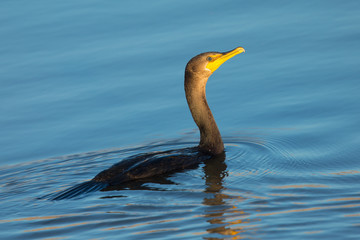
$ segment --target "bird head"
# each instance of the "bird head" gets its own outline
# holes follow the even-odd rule
[[[222,53],[218,52],[208,52],[200,54],[192,58],[188,63],[186,67],[186,71],[189,71],[195,74],[199,74],[204,75],[208,77],[214,72],[225,62],[236,55],[246,51],[241,46],[230,51]]]

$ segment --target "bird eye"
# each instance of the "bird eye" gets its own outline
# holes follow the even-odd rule
[[[209,61],[212,61],[212,57],[207,57],[208,62]]]

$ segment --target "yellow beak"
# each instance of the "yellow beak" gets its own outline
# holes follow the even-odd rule
[[[235,49],[228,52],[216,54],[210,56],[212,60],[210,60],[206,67],[208,69],[212,72],[213,72],[218,69],[218,67],[224,63],[226,61],[238,54],[245,52],[245,49],[241,47],[237,47],[239,48],[235,48]]]

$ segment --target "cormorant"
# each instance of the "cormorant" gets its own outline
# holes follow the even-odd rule
[[[200,144],[196,147],[141,154],[129,157],[115,164],[110,168],[99,173],[93,179],[52,195],[50,199],[55,200],[73,198],[85,193],[99,190],[131,181],[183,170],[193,168],[205,160],[224,153],[224,145],[220,133],[210,109],[207,103],[205,90],[207,81],[210,76],[219,66],[232,57],[245,51],[241,46],[228,52],[208,52],[200,54],[192,58],[187,64],[185,70],[185,78],[184,85],[187,102],[193,118],[200,131]]]

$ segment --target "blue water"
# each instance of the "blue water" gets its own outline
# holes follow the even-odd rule
[[[2,239],[283,239],[360,239],[360,124],[360,1],[142,1],[40,1],[1,1],[0,6],[0,187],[0,235]],[[196,145],[199,137],[186,104],[183,89],[184,68],[188,60],[199,53],[209,51],[227,51],[239,46],[247,50],[225,63],[210,78],[207,87],[207,98],[224,139],[226,150],[226,161],[202,165],[195,169],[171,175],[162,181],[146,183],[140,186],[131,186],[119,191],[97,192],[80,199],[54,202],[37,198],[92,178],[99,172],[126,157],[139,153],[181,148]]]

